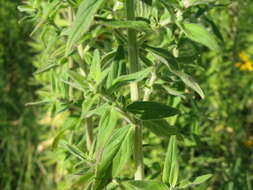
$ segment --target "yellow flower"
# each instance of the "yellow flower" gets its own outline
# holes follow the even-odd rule
[[[245,62],[249,61],[248,60],[248,58],[245,52],[240,52],[240,54],[239,55],[241,60]]]
[[[250,148],[253,146],[253,136],[250,136],[244,143],[245,147]]]
[[[241,70],[247,70],[247,66],[245,64],[241,64],[240,69]]]
[[[241,65],[242,64],[238,62],[234,65],[237,67],[240,67]]]

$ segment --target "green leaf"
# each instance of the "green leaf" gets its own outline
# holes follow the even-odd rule
[[[193,184],[195,185],[203,183],[212,177],[212,174],[205,174],[207,175],[203,175],[198,177],[194,179]]]
[[[149,129],[151,132],[160,137],[170,137],[172,135],[176,135],[178,132],[176,127],[171,127],[166,120],[161,119],[159,120],[155,120],[143,121],[143,126]]]
[[[130,82],[136,81],[137,82],[142,80],[147,77],[150,72],[152,71],[152,67],[149,67],[141,71],[134,73],[126,75],[123,75],[114,80],[111,87],[108,90],[108,92],[110,92],[114,91],[123,86],[129,83]]]
[[[172,184],[173,178],[176,178],[177,180],[178,172],[178,171],[172,168],[177,166],[175,166],[175,165],[177,161],[177,147],[176,136],[174,135],[170,137],[170,139],[167,152],[166,154],[164,166],[162,179],[164,183],[170,183],[168,184],[173,185],[174,183]]]
[[[78,42],[81,38],[89,29],[91,25],[95,15],[98,10],[104,1],[105,0],[83,0],[78,8],[75,20],[74,20],[73,24],[70,28],[69,35],[66,48],[66,55],[69,55],[70,51],[74,44]]]
[[[96,170],[95,179],[92,190],[100,190],[102,189],[111,181],[112,177],[112,163],[113,159],[118,151],[124,139],[128,132],[130,127],[128,126],[124,127],[123,127],[116,130],[115,131],[108,142],[105,144],[105,148],[101,154],[97,155],[97,157],[100,161],[97,165]],[[102,157],[101,155],[102,153]]]
[[[189,3],[187,7],[192,6],[194,6],[203,4],[207,4],[217,1],[215,0],[188,0]]]
[[[191,88],[199,94],[202,99],[206,98],[205,97],[204,93],[198,84],[199,83],[196,83],[192,77],[187,74],[177,70],[173,69],[172,69],[171,65],[172,66],[166,59],[165,57],[164,59],[163,55],[159,56],[161,55],[155,55],[161,62],[167,66],[170,71],[171,72],[180,78],[185,84],[186,85]]]
[[[169,183],[171,187],[175,187],[177,184],[177,182],[179,174],[179,166],[177,161],[173,161],[172,164],[170,172],[169,181]]]
[[[74,145],[68,144],[66,144],[65,147],[71,154],[81,160],[87,160],[87,157],[84,152],[82,152],[79,148]]]
[[[204,93],[198,84],[199,83],[196,83],[192,77],[185,73],[178,71],[173,71],[173,73],[179,77],[185,84],[186,85],[191,88],[199,94],[202,99],[206,98],[205,97]]]
[[[168,187],[164,184],[160,182],[151,180],[138,180],[134,181],[131,181],[123,182],[123,184],[127,189],[128,190],[158,190],[168,190]]]
[[[116,126],[118,120],[118,116],[116,111],[114,107],[113,108],[112,106],[110,111],[105,111],[100,120],[99,127],[99,129],[97,139],[97,151],[101,151],[101,148],[103,148],[105,144],[110,137],[113,131]]]
[[[207,174],[205,175],[200,176],[196,178],[194,178],[196,179],[192,182],[188,180],[182,180],[179,185],[178,188],[179,189],[183,189],[197,185],[198,185],[203,183],[212,177],[212,174]]]
[[[31,36],[45,23],[52,13],[56,12],[60,7],[60,5],[62,1],[60,0],[55,0],[50,3],[46,5],[45,4],[45,9],[43,9],[42,17],[41,18],[39,22],[35,27],[33,31],[31,32],[30,36]]]
[[[51,64],[49,64],[40,68],[36,71],[35,70],[34,74],[40,74],[48,71],[54,68],[59,66],[59,64],[55,63]]]
[[[126,109],[130,112],[139,116],[140,119],[145,120],[159,119],[176,115],[180,112],[176,109],[160,103],[148,101],[137,101],[127,106]]]
[[[185,97],[183,93],[183,92],[178,91],[171,88],[167,86],[163,85],[162,86],[169,94],[180,97],[184,99],[185,99]]]
[[[194,41],[202,44],[206,46],[212,50],[219,51],[220,49],[220,48],[213,34],[210,33],[201,25],[193,23],[185,23],[187,22],[183,23],[181,28],[185,34],[188,38]]]
[[[86,78],[82,75],[76,72],[72,71],[68,71],[67,73],[71,79],[75,82],[84,90],[88,88],[89,86],[90,85],[86,82]]]
[[[115,79],[119,77],[122,73],[122,67],[121,67],[125,58],[124,54],[124,50],[123,46],[119,46],[116,53],[113,61],[110,68],[110,71],[107,78],[107,83],[106,85],[108,89],[112,84]]]
[[[90,77],[96,81],[97,84],[100,81],[101,75],[100,57],[99,51],[96,49],[94,52],[92,61],[90,71],[89,77]]]
[[[152,31],[151,27],[149,26],[147,22],[143,21],[137,21],[121,20],[101,20],[103,21],[99,21],[99,25],[100,24],[111,27],[117,29],[123,28],[124,29],[134,29],[141,32],[148,32]]]
[[[114,156],[113,162],[112,175],[116,177],[119,173],[126,165],[129,159],[130,159],[133,152],[134,142],[134,129],[132,128],[130,128],[128,132],[128,133],[123,141],[119,150],[115,157]]]

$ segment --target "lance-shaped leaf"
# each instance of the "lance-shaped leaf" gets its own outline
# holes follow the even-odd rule
[[[143,21],[137,21],[121,20],[102,20],[98,23],[116,29],[124,28],[122,29],[134,29],[141,32],[147,32],[152,31],[152,30],[148,24],[147,22]]]
[[[111,110],[106,110],[102,116],[99,125],[99,129],[97,139],[97,151],[101,151],[101,148],[103,148],[105,144],[111,135],[113,131],[116,126],[118,118],[118,116],[116,111],[113,106],[112,108],[111,106]]]
[[[155,120],[143,121],[143,126],[150,130],[151,132],[160,137],[171,137],[169,136],[174,135],[178,134],[178,131],[176,127],[174,127],[170,126],[166,120],[160,119],[159,120]]]
[[[137,115],[140,119],[145,120],[159,119],[176,115],[180,112],[176,109],[163,104],[157,102],[147,101],[137,101],[127,106],[126,109],[130,112]]]
[[[86,80],[84,76],[74,71],[68,71],[68,73],[67,73],[72,80],[79,86],[83,89],[83,90],[88,88],[89,86],[89,85]]]
[[[131,181],[123,182],[123,186],[127,189],[125,190],[168,190],[168,189],[167,185],[157,181],[151,180],[134,180],[136,181]]]
[[[173,187],[176,184],[178,176],[177,156],[177,148],[176,135],[175,137],[174,135],[170,137],[170,139],[167,152],[166,154],[164,166],[162,179],[164,183],[169,184]]]
[[[178,189],[183,189],[195,186],[203,183],[212,177],[212,174],[205,174],[207,175],[203,175],[195,178],[193,182],[188,180],[182,180],[179,184]]]
[[[90,77],[96,81],[97,82],[99,82],[101,77],[101,73],[100,58],[100,54],[98,50],[96,49],[94,52],[92,62],[91,64],[89,77]]]
[[[157,55],[155,55],[159,61],[160,61],[167,66],[170,71],[181,79],[185,84],[186,85],[191,88],[199,94],[202,99],[206,98],[205,97],[204,93],[198,84],[199,83],[196,83],[192,77],[187,74],[177,70],[173,69],[169,63],[164,57]]]
[[[212,34],[201,25],[193,23],[186,23],[186,22],[179,26],[181,26],[181,28],[187,37],[192,40],[202,44],[206,46],[212,50],[219,51],[220,48],[213,34]]]
[[[40,68],[36,71],[35,70],[34,74],[40,74],[48,71],[54,68],[59,66],[59,64],[55,63],[51,63],[47,65]]]
[[[173,73],[177,75],[185,84],[186,85],[191,88],[199,94],[202,99],[206,98],[205,97],[204,93],[198,84],[199,83],[196,83],[192,77],[185,73],[178,71],[173,71]]]
[[[45,6],[45,9],[43,9],[43,13],[41,18],[39,22],[35,27],[33,31],[31,32],[30,36],[32,36],[43,24],[47,21],[48,17],[55,12],[60,8],[61,0],[55,0]]]
[[[77,43],[81,38],[89,29],[94,19],[94,16],[104,1],[105,0],[83,0],[79,6],[78,9],[77,14],[72,26],[71,26],[69,32],[68,30],[69,35],[67,44],[66,49],[66,55],[68,55],[70,53],[71,49],[75,43]]]
[[[112,175],[116,177],[119,173],[126,165],[129,159],[130,159],[133,152],[134,142],[134,128],[130,128],[125,138],[124,139],[118,152],[113,160],[113,162]]]
[[[125,126],[116,130],[110,138],[110,142],[109,140],[105,145],[105,148],[102,153],[102,156],[96,168],[95,180],[93,186],[92,190],[100,190],[102,189],[111,181],[112,177],[112,163],[113,159],[118,151],[130,127],[129,126]]]
[[[113,81],[121,75],[122,75],[123,71],[122,73],[124,61],[125,56],[124,55],[124,50],[123,46],[119,46],[116,53],[113,61],[110,67],[110,71],[107,78],[106,85],[108,89],[111,85],[112,85]]]
[[[208,174],[200,176],[199,176],[194,179],[193,184],[195,185],[203,183],[212,177],[212,174]]]
[[[123,86],[129,83],[130,82],[136,81],[137,82],[142,80],[147,77],[150,72],[152,71],[152,67],[149,67],[141,71],[134,73],[126,75],[123,75],[114,80],[111,87],[108,90],[108,92],[110,92],[114,91]]]

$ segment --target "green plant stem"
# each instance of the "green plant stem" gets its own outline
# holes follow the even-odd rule
[[[142,180],[144,177],[144,166],[143,161],[142,136],[142,126],[140,122],[135,125],[135,140],[134,155],[136,170],[135,175],[135,179],[138,180]],[[137,37],[137,33],[136,31],[132,29],[128,29],[128,57],[130,65],[130,73],[132,73],[137,72],[140,68],[139,69],[138,56]],[[125,2],[126,10],[127,20],[135,20],[135,1],[133,0],[126,0]],[[131,101],[135,101],[139,100],[139,92],[138,83],[133,81],[130,85],[131,97]]]

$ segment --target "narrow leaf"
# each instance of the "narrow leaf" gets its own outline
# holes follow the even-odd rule
[[[186,85],[191,88],[199,94],[202,99],[206,98],[205,97],[204,93],[198,84],[199,83],[196,83],[192,77],[185,73],[178,71],[173,71],[173,73],[179,77],[185,84]]]
[[[133,152],[134,142],[134,132],[133,128],[130,128],[127,135],[126,136],[122,143],[120,148],[118,152],[113,160],[113,162],[112,175],[116,177],[119,173],[126,165],[129,159],[130,159]]]
[[[207,175],[203,175],[198,177],[194,179],[193,184],[195,185],[200,184],[206,181],[212,177],[212,174],[205,174]]]
[[[213,34],[210,33],[201,25],[193,23],[185,23],[187,22],[183,23],[181,28],[187,37],[194,41],[195,41],[202,44],[206,46],[212,50],[219,51],[220,48]]]
[[[151,132],[160,137],[170,137],[172,135],[176,135],[178,132],[176,127],[174,127],[170,126],[166,120],[162,120],[163,119],[159,120],[155,120],[143,121],[143,126],[150,130]]]
[[[152,67],[148,67],[150,68],[147,68],[141,71],[134,73],[126,75],[123,75],[114,80],[112,86],[107,90],[110,92],[114,91],[122,86],[123,86],[129,83],[130,82],[136,81],[137,82],[142,80],[147,77],[150,72],[152,71]]]
[[[83,1],[82,1],[78,8],[77,14],[72,26],[70,27],[69,36],[66,48],[66,55],[68,55],[70,53],[71,49],[76,42],[81,39],[81,38],[89,29],[91,25],[95,15],[98,10],[104,1],[105,0],[85,0]]]
[[[128,181],[123,183],[123,184],[127,189],[128,190],[128,189],[135,190],[168,190],[168,187],[164,184],[160,182],[151,180],[137,180],[135,181]]]
[[[137,115],[140,119],[145,120],[159,119],[176,115],[180,112],[176,109],[163,104],[157,102],[145,101],[137,101],[133,103],[129,105],[128,105],[126,109],[130,112]]]
[[[174,135],[170,137],[170,139],[167,152],[166,154],[164,166],[162,179],[164,183],[170,183],[171,181],[171,179],[174,174],[173,170],[172,169],[173,163],[174,165],[176,161],[177,163],[177,148],[176,135],[175,137]]]

